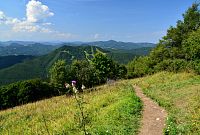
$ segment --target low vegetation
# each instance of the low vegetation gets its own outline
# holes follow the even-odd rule
[[[133,90],[132,85],[128,83],[119,83],[97,87],[95,91],[89,92],[83,94],[84,108],[84,113],[87,117],[86,118],[86,129],[89,134],[100,134],[104,135],[115,134],[127,135],[131,134],[137,134],[140,123],[142,104],[139,98],[135,94]],[[80,128],[79,118],[80,112],[76,106],[77,104],[73,96],[68,97],[64,96],[60,96],[49,99],[17,107],[0,112],[0,134],[8,134],[12,135],[27,134],[25,135],[34,134],[71,134],[69,135],[78,134],[85,134]]]
[[[2,87],[0,87],[0,110],[15,106],[32,102],[46,98],[54,96],[59,95],[59,92],[52,86],[47,83],[43,82],[42,80],[36,79],[34,80],[29,80],[15,83]]]
[[[176,74],[167,72],[162,72],[156,74],[152,76],[148,76],[143,78],[132,80],[133,83],[138,85],[143,89],[144,93],[150,97],[154,100],[159,103],[159,105],[163,107],[167,110],[168,114],[167,125],[165,130],[165,134],[170,135],[185,134],[192,134],[196,135],[200,133],[200,88],[200,76],[190,73],[180,73]]]

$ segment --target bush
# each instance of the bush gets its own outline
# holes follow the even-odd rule
[[[148,74],[152,74],[153,72],[153,62],[150,57],[144,56],[146,57],[140,57],[135,59],[129,63],[128,64],[128,78],[140,77]]]
[[[70,65],[70,70],[68,72],[68,76],[66,80],[69,82],[73,81],[71,80],[75,80],[77,81],[77,85],[78,89],[81,89],[82,84],[86,86],[88,88],[92,87],[98,84],[99,84],[99,79],[98,74],[95,69],[88,61],[82,60],[75,60],[74,62],[73,60],[71,67]]]
[[[195,73],[200,74],[200,60],[194,60],[196,61],[191,61],[190,64],[191,68],[193,69]]]
[[[186,38],[183,42],[183,47],[186,59],[191,60],[193,60],[200,59],[200,29],[197,30],[199,31],[195,31],[190,34],[188,38]]]
[[[187,61],[183,59],[177,59],[171,60],[173,59],[166,59],[168,60],[164,60],[156,65],[154,68],[155,72],[162,71],[178,72],[183,71],[188,71],[186,70],[190,69],[188,62],[189,61]]]
[[[52,87],[47,83],[45,83],[38,79],[34,79],[36,80],[31,80],[20,82],[14,83],[0,88],[0,109],[4,109],[31,102],[36,101],[41,99],[50,97],[54,95],[58,95],[58,92],[55,91],[53,87]]]

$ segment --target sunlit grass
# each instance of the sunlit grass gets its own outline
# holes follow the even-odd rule
[[[79,127],[78,119],[79,115],[79,111],[77,105],[73,96],[70,97],[62,96],[52,98],[40,101],[22,106],[17,107],[0,112],[0,134],[19,135],[31,135],[36,134],[40,135],[47,134],[75,134],[79,135],[84,133],[82,131]],[[142,107],[140,100],[135,94],[132,88],[131,84],[127,84],[118,82],[114,85],[97,87],[97,90],[92,92],[83,94],[84,100],[85,102],[84,107],[84,112],[87,117],[87,123],[86,127],[88,132],[91,134],[120,134],[124,135],[133,134],[137,134],[140,123],[140,115]]]
[[[165,134],[171,134],[175,135],[180,134],[199,134],[200,132],[200,76],[195,75],[190,73],[179,73],[177,74],[165,72],[161,72],[152,76],[150,76],[138,79],[132,80],[132,82],[138,85],[143,88],[144,93],[156,101],[167,110],[169,115],[168,118],[167,123],[167,127],[165,130]]]

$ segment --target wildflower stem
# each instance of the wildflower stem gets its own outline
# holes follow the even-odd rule
[[[82,120],[80,120],[81,124],[81,125],[83,128],[84,134],[87,135],[86,126],[84,112],[83,107],[81,102],[78,98],[77,93],[75,93],[75,98],[78,105],[79,110],[80,109]]]

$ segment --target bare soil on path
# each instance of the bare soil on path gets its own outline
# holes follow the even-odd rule
[[[142,120],[141,124],[142,123],[140,130],[139,135],[161,135],[163,134],[163,130],[165,127],[165,121],[167,116],[167,112],[152,100],[144,95],[141,89],[137,86],[133,86],[135,90],[137,96],[140,97],[143,102],[143,111],[142,116],[143,116]]]

